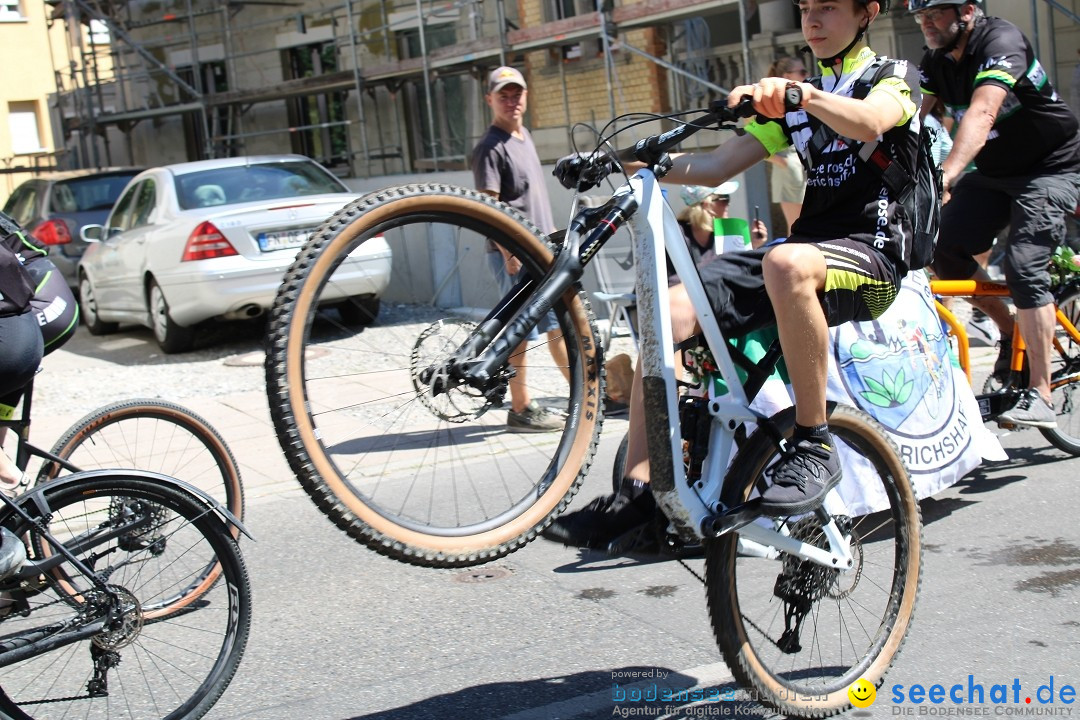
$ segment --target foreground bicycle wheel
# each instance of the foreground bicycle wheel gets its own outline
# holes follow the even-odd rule
[[[1080,456],[1080,394],[1080,345],[1059,326],[1055,325],[1055,333],[1050,353],[1051,369],[1051,394],[1057,418],[1057,429],[1039,429],[1044,437],[1055,447],[1074,456]],[[1076,327],[1080,327],[1080,289],[1073,289],[1062,296],[1057,305],[1058,310]]]
[[[395,187],[357,200],[332,217],[298,255],[283,282],[272,311],[267,376],[271,415],[290,465],[317,506],[353,538],[386,555],[415,564],[446,567],[478,564],[511,552],[530,540],[570,501],[591,461],[600,429],[603,365],[589,303],[579,287],[564,294],[553,309],[559,326],[552,334],[565,346],[567,368],[552,356],[546,335],[525,343],[526,385],[531,396],[562,421],[560,431],[527,434],[507,432],[508,394],[502,407],[464,387],[445,394],[434,392],[423,372],[455,350],[472,326],[453,319],[449,308],[472,307],[482,318],[501,298],[487,265],[491,247],[506,249],[534,277],[540,278],[553,259],[542,235],[517,212],[486,195],[445,185]],[[341,302],[335,275],[345,258],[365,241],[382,235],[393,250],[394,267],[412,269],[412,284],[397,270],[387,291],[395,293],[395,304],[384,302],[378,326],[360,329],[342,322],[334,302]]]
[[[30,514],[40,512],[48,530],[104,580],[120,602],[121,615],[109,630],[3,667],[0,677],[0,715],[16,719],[123,718],[146,720],[200,718],[213,706],[231,680],[244,653],[250,627],[250,587],[245,565],[225,524],[190,494],[164,482],[118,474],[59,484],[43,491],[47,509],[26,502]],[[108,598],[66,561],[63,574],[68,581],[63,586],[40,578],[38,592],[29,596],[29,615],[12,613],[0,620],[0,634],[7,640],[35,629],[63,624],[69,631],[93,623],[110,606]],[[153,609],[170,605],[177,596],[192,597],[192,587],[204,586],[207,559],[222,569],[220,582],[204,588],[184,611],[155,617]],[[37,536],[34,546],[43,542],[37,530],[17,525],[10,517],[7,522],[21,535]]]
[[[837,406],[830,412],[829,425],[835,441],[846,450],[844,478],[840,490],[853,481],[861,486],[865,501],[887,506],[883,511],[853,517],[833,514],[844,535],[850,535],[855,567],[847,573],[826,568],[744,541],[733,533],[707,543],[705,568],[709,612],[717,642],[736,679],[753,692],[752,699],[766,703],[786,715],[822,717],[851,708],[847,688],[861,677],[879,688],[902,643],[913,616],[921,574],[921,515],[908,475],[892,442],[869,415],[849,407]],[[728,476],[739,485],[725,502],[739,502],[758,493],[764,485],[763,473],[777,458],[777,449],[763,431],[752,436],[733,464]],[[809,544],[828,547],[815,514],[783,521],[791,535]],[[781,428],[790,436],[795,414],[789,411]]]
[[[229,448],[218,432],[202,417],[175,403],[149,399],[134,399],[116,402],[94,410],[74,424],[53,446],[52,453],[70,462],[81,470],[127,468],[155,472],[182,480],[206,492],[225,506],[239,519],[243,519],[244,499],[239,467]],[[39,472],[38,483],[66,473],[53,464],[47,462]]]

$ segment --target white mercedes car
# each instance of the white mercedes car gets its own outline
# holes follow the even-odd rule
[[[284,274],[302,244],[335,212],[358,197],[320,164],[298,154],[208,160],[151,168],[134,177],[116,202],[105,224],[84,226],[82,236],[90,243],[78,266],[80,310],[89,331],[97,336],[115,330],[118,323],[137,323],[151,328],[165,353],[185,352],[193,346],[197,326],[204,321],[255,318],[269,310]],[[364,242],[334,274],[335,293],[326,297],[336,301],[342,320],[353,325],[372,321],[379,312],[379,299],[390,280],[391,250],[381,237]]]

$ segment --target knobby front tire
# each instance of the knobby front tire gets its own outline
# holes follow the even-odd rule
[[[20,720],[58,720],[62,718],[197,719],[206,714],[228,686],[242,658],[250,631],[251,603],[249,577],[235,541],[220,518],[192,494],[162,480],[114,474],[44,488],[45,508],[28,499],[23,507],[107,583],[121,601],[123,621],[111,629],[6,666],[0,672],[0,716]],[[46,575],[37,581],[38,591],[28,596],[29,614],[12,613],[0,619],[0,635],[8,638],[39,628],[65,624],[73,630],[101,615],[94,607],[105,601],[99,590],[69,562],[62,563],[63,584]],[[115,661],[106,663],[107,696],[87,692],[95,671],[95,655],[103,650],[116,653]],[[9,512],[2,523],[39,548],[48,541]],[[191,599],[183,610],[161,614],[160,609],[174,606],[178,596]],[[220,568],[218,582],[206,584],[207,563]]]
[[[476,323],[502,298],[488,267],[489,249],[499,246],[519,261],[533,277],[541,278],[553,260],[544,236],[518,212],[488,196],[458,187],[431,184],[393,188],[363,197],[336,213],[302,249],[284,279],[271,313],[267,377],[271,416],[289,464],[317,506],[347,534],[384,555],[419,565],[450,567],[479,564],[512,552],[534,538],[570,502],[591,462],[601,426],[603,362],[590,306],[579,286],[566,291],[553,309],[559,326],[550,335],[562,339],[568,358],[567,381],[548,347],[548,336],[525,342],[526,387],[561,424],[556,432],[508,433],[509,392],[501,408],[466,388],[452,389],[449,395],[433,392],[421,373],[458,347],[465,327],[448,308],[470,306]],[[392,248],[394,271],[378,322],[371,329],[342,323],[333,305],[344,294],[336,288],[335,274],[344,259],[364,242],[381,235]]]
[[[786,716],[825,717],[851,708],[848,687],[861,677],[879,687],[902,645],[913,616],[921,575],[921,515],[909,476],[892,441],[868,414],[839,404],[831,409],[828,424],[835,440],[856,456],[857,467],[847,463],[844,483],[856,480],[868,495],[880,497],[888,506],[887,510],[849,518],[854,569],[841,573],[782,554],[777,558],[760,557],[733,532],[706,544],[706,572],[708,611],[718,644],[736,679],[753,692],[752,699],[773,707]],[[738,454],[729,472],[725,503],[740,502],[758,494],[768,483],[763,472],[777,459],[778,449],[763,430],[757,431]],[[786,602],[779,598],[781,586],[789,590],[787,597],[804,603],[805,617],[795,643],[784,644]],[[784,519],[790,533],[810,544],[828,547],[815,515]],[[795,421],[792,408],[778,417],[778,424],[789,438]]]

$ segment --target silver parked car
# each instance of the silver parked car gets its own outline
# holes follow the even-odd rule
[[[138,323],[151,328],[164,353],[183,352],[193,347],[196,326],[206,320],[256,318],[270,307],[283,276],[299,248],[326,219],[357,196],[319,164],[301,155],[218,159],[151,168],[133,178],[113,208],[105,225],[84,227],[83,236],[90,243],[78,267],[80,308],[90,333],[98,335],[115,330],[118,322]],[[370,323],[379,312],[379,299],[390,279],[391,250],[380,238],[363,243],[335,274],[333,300],[342,300],[337,309],[345,323]]]

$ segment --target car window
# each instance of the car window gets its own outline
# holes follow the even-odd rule
[[[119,174],[97,175],[60,181],[53,184],[49,205],[51,211],[64,213],[96,211],[108,211],[114,204],[126,185],[137,174],[137,172]]]
[[[37,184],[32,182],[23,184],[14,192],[5,205],[3,211],[14,219],[21,225],[25,226],[30,224],[35,219],[38,188]]]
[[[156,205],[156,186],[153,179],[147,179],[140,184],[139,191],[132,214],[131,228],[136,228],[148,224],[150,216]]]
[[[110,229],[128,230],[131,226],[131,215],[137,194],[143,183],[139,183],[126,191],[116,205],[108,221]]]
[[[175,180],[178,200],[181,210],[328,193],[342,193],[350,191],[339,180],[312,161],[281,161],[212,169],[177,176]]]

